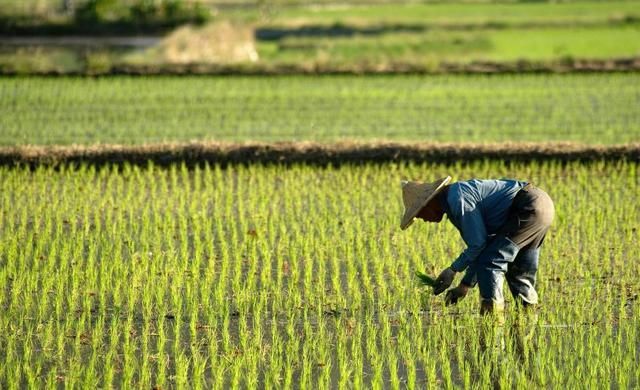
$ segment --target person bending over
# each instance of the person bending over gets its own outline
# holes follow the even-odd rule
[[[484,314],[504,309],[503,284],[504,278],[517,303],[529,307],[538,303],[538,295],[535,289],[540,249],[555,214],[554,205],[550,197],[542,190],[527,182],[507,179],[489,180],[474,179],[450,184],[451,176],[432,182],[402,181],[402,194],[405,210],[400,226],[403,231],[412,224],[415,218],[428,222],[440,222],[446,213],[449,221],[458,229],[467,247],[436,279],[434,294],[439,295],[452,285],[456,273],[466,271],[458,286],[447,291],[445,298],[446,304],[455,304],[466,296],[469,290],[478,284],[481,299],[480,312]]]

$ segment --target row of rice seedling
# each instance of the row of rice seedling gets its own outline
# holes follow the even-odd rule
[[[75,387],[280,388],[299,387],[484,388],[495,385],[507,387],[637,387],[640,370],[635,362],[639,341],[637,228],[640,220],[638,165],[633,163],[562,164],[558,163],[512,164],[488,161],[469,164],[370,165],[333,168],[236,166],[173,167],[77,167],[0,169],[0,367],[0,388],[71,386]],[[414,282],[416,269],[432,274],[450,262],[464,246],[453,226],[418,224],[404,233],[397,228],[401,211],[400,178],[430,179],[447,174],[457,180],[475,177],[515,177],[533,182],[547,190],[556,203],[557,218],[544,246],[538,283],[542,300],[537,323],[510,310],[503,327],[479,317],[477,292],[454,307],[447,307]]]
[[[639,75],[625,74],[438,76],[243,77],[79,78],[0,78],[0,145],[41,144],[79,144],[111,143],[130,144],[200,140],[227,141],[332,141],[348,139],[371,140],[470,142],[530,141],[572,141],[590,143],[617,144],[638,141],[639,105]]]

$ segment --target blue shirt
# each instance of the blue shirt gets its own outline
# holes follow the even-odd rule
[[[506,220],[508,211],[517,192],[528,183],[527,182],[506,179],[496,180],[473,180],[457,182],[449,186],[444,208],[448,218],[459,231],[467,247],[450,266],[455,272],[461,272],[475,260],[484,248],[489,236],[496,233]]]

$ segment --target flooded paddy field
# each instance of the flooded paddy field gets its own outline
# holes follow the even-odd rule
[[[319,388],[352,387],[433,388],[505,386],[637,388],[640,319],[637,240],[640,220],[638,164],[626,162],[561,163],[557,162],[511,163],[487,160],[475,163],[346,165],[335,169],[297,165],[231,166],[114,167],[0,168],[0,310],[1,387],[163,387],[302,387]],[[513,177],[533,182],[551,195],[558,213],[542,251],[538,284],[541,301],[536,318],[523,324],[509,299],[505,325],[499,326],[478,316],[478,295],[475,290],[456,307],[445,307],[441,297],[435,297],[415,282],[414,270],[435,274],[465,247],[452,224],[417,224],[405,232],[398,228],[401,212],[400,179],[431,179],[448,174],[459,180],[475,177]]]

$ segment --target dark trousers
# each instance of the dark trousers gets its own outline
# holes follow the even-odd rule
[[[501,307],[504,302],[502,287],[505,277],[512,294],[521,304],[538,304],[538,297],[535,287],[540,247],[553,220],[555,213],[553,202],[544,191],[530,184],[520,190],[514,198],[505,223],[496,235],[488,243],[477,259],[474,267],[481,296],[483,303],[490,303]]]
[[[555,213],[554,205],[550,197],[542,190],[529,183],[519,191],[514,198],[505,223],[500,230],[497,235],[507,236],[512,241],[522,249],[535,249],[540,247],[553,220]]]

